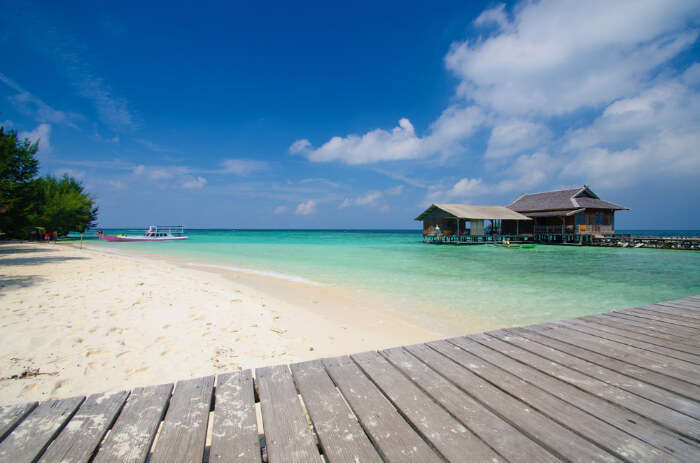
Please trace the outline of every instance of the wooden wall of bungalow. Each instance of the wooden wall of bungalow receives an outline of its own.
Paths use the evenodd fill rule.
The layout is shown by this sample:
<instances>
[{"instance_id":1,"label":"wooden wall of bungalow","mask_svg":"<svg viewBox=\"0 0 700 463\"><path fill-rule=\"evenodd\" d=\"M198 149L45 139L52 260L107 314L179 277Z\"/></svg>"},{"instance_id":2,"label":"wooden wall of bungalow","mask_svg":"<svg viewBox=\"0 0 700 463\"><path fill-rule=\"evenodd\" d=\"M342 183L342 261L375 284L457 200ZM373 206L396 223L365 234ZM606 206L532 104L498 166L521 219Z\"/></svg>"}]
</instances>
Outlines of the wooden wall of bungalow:
<instances>
[{"instance_id":1,"label":"wooden wall of bungalow","mask_svg":"<svg viewBox=\"0 0 700 463\"><path fill-rule=\"evenodd\" d=\"M566 215L569 211L522 212L523 214L533 218L533 222L521 222L516 224L516 221L503 220L502 230L504 234L516 234L516 230L521 234L527 235L540 233L555 234L579 234L583 235L605 233L614 233L614 210L606 209L585 209L584 211L571 215ZM539 214L554 214L543 216Z\"/></svg>"},{"instance_id":2,"label":"wooden wall of bungalow","mask_svg":"<svg viewBox=\"0 0 700 463\"><path fill-rule=\"evenodd\" d=\"M467 219L459 219L453 215L436 208L424 216L422 220L423 224L423 234L425 235L433 233L436 229L438 225L443 235L453 235L462 234L468 228L466 225Z\"/></svg>"}]
</instances>

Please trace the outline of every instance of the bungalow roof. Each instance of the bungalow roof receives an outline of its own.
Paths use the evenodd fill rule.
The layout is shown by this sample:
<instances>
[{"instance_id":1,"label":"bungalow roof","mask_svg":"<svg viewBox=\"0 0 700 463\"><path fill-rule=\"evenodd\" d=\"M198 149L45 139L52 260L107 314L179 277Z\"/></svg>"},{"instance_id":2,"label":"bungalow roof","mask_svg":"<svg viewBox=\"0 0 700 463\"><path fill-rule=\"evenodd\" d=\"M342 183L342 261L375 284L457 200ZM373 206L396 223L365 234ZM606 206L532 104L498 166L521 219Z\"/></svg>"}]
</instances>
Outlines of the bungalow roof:
<instances>
[{"instance_id":1,"label":"bungalow roof","mask_svg":"<svg viewBox=\"0 0 700 463\"><path fill-rule=\"evenodd\" d=\"M569 189L530 194L524 194L506 207L518 212L546 211L565 210L573 210L583 208L589 208L619 210L628 210L628 208L606 201L600 199L589 187L584 185L583 187L576 189Z\"/></svg>"}]
</instances>

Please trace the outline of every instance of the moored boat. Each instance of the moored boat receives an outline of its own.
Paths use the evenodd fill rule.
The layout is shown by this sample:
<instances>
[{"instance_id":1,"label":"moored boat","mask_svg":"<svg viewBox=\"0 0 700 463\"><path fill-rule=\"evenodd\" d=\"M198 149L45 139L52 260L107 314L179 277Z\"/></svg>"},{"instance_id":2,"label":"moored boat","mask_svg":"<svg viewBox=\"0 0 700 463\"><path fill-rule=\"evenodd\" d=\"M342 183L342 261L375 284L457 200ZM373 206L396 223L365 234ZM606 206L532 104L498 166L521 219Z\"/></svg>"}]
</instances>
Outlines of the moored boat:
<instances>
[{"instance_id":1,"label":"moored boat","mask_svg":"<svg viewBox=\"0 0 700 463\"><path fill-rule=\"evenodd\" d=\"M131 236L124 234L119 234L115 236L99 233L96 235L100 238L110 242L134 242L153 241L157 242L166 241L178 241L188 239L188 237L184 235L184 226L164 226L150 225L143 235L137 235Z\"/></svg>"}]
</instances>

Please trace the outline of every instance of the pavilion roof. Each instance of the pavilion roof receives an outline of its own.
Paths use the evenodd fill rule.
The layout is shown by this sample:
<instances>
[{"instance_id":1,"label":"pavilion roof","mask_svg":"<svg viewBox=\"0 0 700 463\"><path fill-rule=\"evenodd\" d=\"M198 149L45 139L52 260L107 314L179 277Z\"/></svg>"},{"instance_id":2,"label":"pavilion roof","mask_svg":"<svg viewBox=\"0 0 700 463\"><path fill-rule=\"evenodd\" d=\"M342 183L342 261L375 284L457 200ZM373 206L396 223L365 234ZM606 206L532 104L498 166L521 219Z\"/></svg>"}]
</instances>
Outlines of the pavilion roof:
<instances>
[{"instance_id":1,"label":"pavilion roof","mask_svg":"<svg viewBox=\"0 0 700 463\"><path fill-rule=\"evenodd\" d=\"M463 219L486 220L531 220L530 218L503 206L481 206L461 204L433 204L414 220L422 220L429 213L437 209L441 210L457 218Z\"/></svg>"}]
</instances>

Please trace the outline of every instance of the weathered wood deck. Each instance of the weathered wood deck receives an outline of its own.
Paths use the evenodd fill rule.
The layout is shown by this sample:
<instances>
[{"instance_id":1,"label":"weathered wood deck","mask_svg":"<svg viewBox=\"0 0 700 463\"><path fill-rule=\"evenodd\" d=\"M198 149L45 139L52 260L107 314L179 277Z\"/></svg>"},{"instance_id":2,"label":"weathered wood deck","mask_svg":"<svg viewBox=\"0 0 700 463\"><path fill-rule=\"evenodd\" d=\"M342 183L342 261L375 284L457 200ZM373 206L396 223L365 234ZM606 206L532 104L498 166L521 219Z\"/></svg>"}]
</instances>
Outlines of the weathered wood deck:
<instances>
[{"instance_id":1,"label":"weathered wood deck","mask_svg":"<svg viewBox=\"0 0 700 463\"><path fill-rule=\"evenodd\" d=\"M279 366L246 371L121 392L0 408L0 462L223 462L227 461L274 462L375 462L510 461L525 462L700 461L700 295L653 305L552 323L504 330L381 351Z\"/></svg>"}]
</instances>

